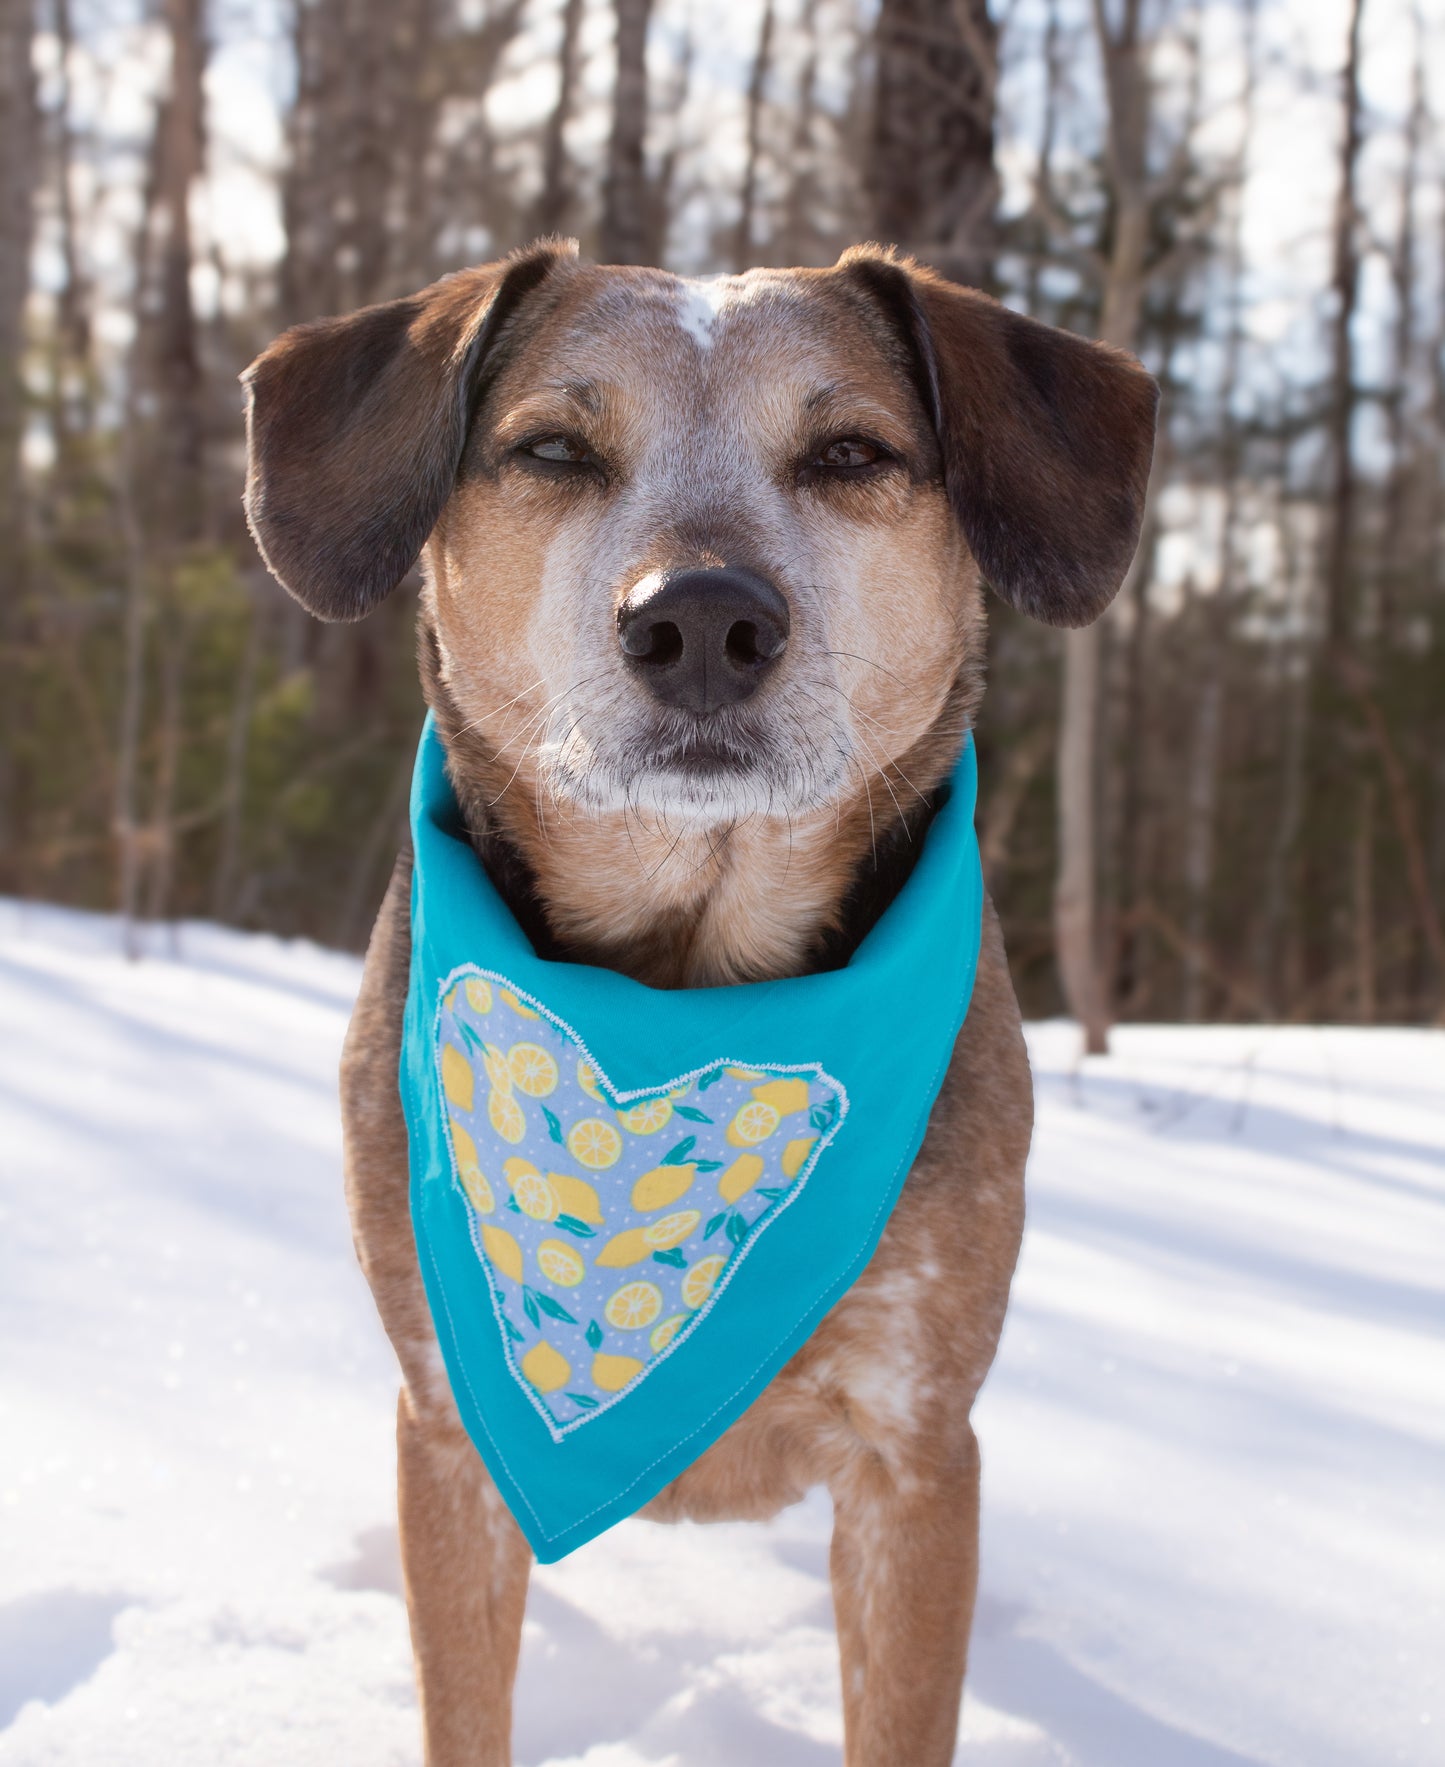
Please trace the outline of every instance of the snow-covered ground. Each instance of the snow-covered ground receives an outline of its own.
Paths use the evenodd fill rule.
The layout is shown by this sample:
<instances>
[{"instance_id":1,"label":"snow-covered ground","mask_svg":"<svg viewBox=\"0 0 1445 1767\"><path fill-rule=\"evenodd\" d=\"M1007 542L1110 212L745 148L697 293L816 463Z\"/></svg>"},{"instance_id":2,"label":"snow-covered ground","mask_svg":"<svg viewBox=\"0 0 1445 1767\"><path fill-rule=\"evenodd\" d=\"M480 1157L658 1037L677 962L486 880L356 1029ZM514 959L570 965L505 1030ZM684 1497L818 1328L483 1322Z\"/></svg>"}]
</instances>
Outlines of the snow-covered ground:
<instances>
[{"instance_id":1,"label":"snow-covered ground","mask_svg":"<svg viewBox=\"0 0 1445 1767\"><path fill-rule=\"evenodd\" d=\"M1408 1031L1129 1029L1111 1057L1076 1070L1069 1028L1043 1025L1031 1037L1041 1087L1028 1235L1003 1349L978 1413L985 1460L983 1576L959 1762L967 1767L1438 1767L1445 1758L1445 1034ZM340 1188L334 1069L358 966L334 954L190 926L128 965L106 920L0 903L0 1762L7 1766L415 1767L420 1754L392 1514L394 1368L351 1254ZM827 1502L819 1495L769 1527L663 1529L633 1521L535 1578L517 1702L520 1767L838 1763L841 1728L826 1576Z\"/></svg>"}]
</instances>

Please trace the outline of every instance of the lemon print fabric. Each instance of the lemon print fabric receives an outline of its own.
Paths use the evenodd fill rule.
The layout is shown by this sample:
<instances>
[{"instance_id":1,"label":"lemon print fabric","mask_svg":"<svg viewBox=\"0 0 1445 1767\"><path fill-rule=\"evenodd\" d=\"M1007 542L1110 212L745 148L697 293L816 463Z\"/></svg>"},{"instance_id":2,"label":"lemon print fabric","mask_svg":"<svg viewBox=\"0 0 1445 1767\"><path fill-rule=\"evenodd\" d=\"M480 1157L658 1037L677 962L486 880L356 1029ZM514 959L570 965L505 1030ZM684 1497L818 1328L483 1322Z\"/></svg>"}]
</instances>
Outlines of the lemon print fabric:
<instances>
[{"instance_id":1,"label":"lemon print fabric","mask_svg":"<svg viewBox=\"0 0 1445 1767\"><path fill-rule=\"evenodd\" d=\"M689 1336L724 1299L731 1270L808 1179L847 1111L842 1088L818 1067L781 1069L727 1060L682 1077L661 1074L651 1090L620 1095L571 1029L505 977L469 969L450 976L441 992L436 1054L456 1188L465 1203L474 1250L484 1266L509 1368L557 1438L624 1400L660 1358L685 1354Z\"/></svg>"}]
</instances>

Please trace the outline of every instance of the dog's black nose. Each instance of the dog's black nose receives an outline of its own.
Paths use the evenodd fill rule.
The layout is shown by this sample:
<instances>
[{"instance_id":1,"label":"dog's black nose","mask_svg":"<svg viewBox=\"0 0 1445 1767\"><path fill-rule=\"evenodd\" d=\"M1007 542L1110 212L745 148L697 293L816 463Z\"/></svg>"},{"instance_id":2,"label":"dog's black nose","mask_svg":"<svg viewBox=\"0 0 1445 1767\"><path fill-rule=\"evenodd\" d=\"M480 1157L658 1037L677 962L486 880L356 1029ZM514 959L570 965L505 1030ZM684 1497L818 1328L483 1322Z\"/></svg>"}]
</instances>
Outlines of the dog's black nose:
<instances>
[{"instance_id":1,"label":"dog's black nose","mask_svg":"<svg viewBox=\"0 0 1445 1767\"><path fill-rule=\"evenodd\" d=\"M788 604L779 590L764 578L740 566L685 569L628 597L618 612L619 642L630 668L662 703L704 714L749 697L782 655L790 628Z\"/></svg>"}]
</instances>

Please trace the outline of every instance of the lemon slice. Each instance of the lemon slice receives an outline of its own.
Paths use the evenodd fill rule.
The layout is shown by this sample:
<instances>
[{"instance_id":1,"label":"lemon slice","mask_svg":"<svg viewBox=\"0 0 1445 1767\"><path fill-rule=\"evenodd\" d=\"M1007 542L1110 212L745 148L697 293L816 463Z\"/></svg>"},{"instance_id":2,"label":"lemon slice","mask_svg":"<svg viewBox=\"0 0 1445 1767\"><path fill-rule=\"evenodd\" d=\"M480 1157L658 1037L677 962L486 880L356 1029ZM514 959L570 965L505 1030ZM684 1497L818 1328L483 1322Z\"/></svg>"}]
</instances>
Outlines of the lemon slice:
<instances>
[{"instance_id":1,"label":"lemon slice","mask_svg":"<svg viewBox=\"0 0 1445 1767\"><path fill-rule=\"evenodd\" d=\"M483 1247L493 1267L502 1274L520 1283L523 1278L523 1255L520 1245L514 1237L501 1228L483 1224L482 1231Z\"/></svg>"},{"instance_id":2,"label":"lemon slice","mask_svg":"<svg viewBox=\"0 0 1445 1767\"><path fill-rule=\"evenodd\" d=\"M585 1167L595 1170L608 1168L616 1162L622 1151L622 1139L618 1130L611 1124L597 1118L585 1118L573 1125L567 1136L567 1145L574 1158Z\"/></svg>"},{"instance_id":3,"label":"lemon slice","mask_svg":"<svg viewBox=\"0 0 1445 1767\"><path fill-rule=\"evenodd\" d=\"M696 1310L706 1303L726 1262L725 1255L713 1254L700 1260L689 1269L683 1281L681 1290L682 1298L689 1308Z\"/></svg>"},{"instance_id":4,"label":"lemon slice","mask_svg":"<svg viewBox=\"0 0 1445 1767\"><path fill-rule=\"evenodd\" d=\"M666 1207L680 1199L692 1187L696 1174L696 1164L689 1163L678 1165L666 1165L657 1167L641 1176L633 1187L631 1195L632 1208L639 1212L647 1213Z\"/></svg>"},{"instance_id":5,"label":"lemon slice","mask_svg":"<svg viewBox=\"0 0 1445 1767\"><path fill-rule=\"evenodd\" d=\"M703 1218L700 1210L685 1210L666 1216L643 1229L643 1236L651 1247L658 1250L666 1250L681 1244L692 1234Z\"/></svg>"},{"instance_id":6,"label":"lemon slice","mask_svg":"<svg viewBox=\"0 0 1445 1767\"><path fill-rule=\"evenodd\" d=\"M535 1010L523 1003L513 991L503 989L498 991L500 1000L520 1017L531 1020L536 1020L540 1016Z\"/></svg>"},{"instance_id":7,"label":"lemon slice","mask_svg":"<svg viewBox=\"0 0 1445 1767\"><path fill-rule=\"evenodd\" d=\"M493 1002L492 988L485 979L478 977L469 977L465 983L465 992L468 1003L477 1015L485 1015L491 1011Z\"/></svg>"},{"instance_id":8,"label":"lemon slice","mask_svg":"<svg viewBox=\"0 0 1445 1767\"><path fill-rule=\"evenodd\" d=\"M495 1089L490 1092L488 1102L488 1119L495 1132L505 1141L515 1144L522 1140L526 1131L526 1122L521 1108L515 1099L508 1094Z\"/></svg>"},{"instance_id":9,"label":"lemon slice","mask_svg":"<svg viewBox=\"0 0 1445 1767\"><path fill-rule=\"evenodd\" d=\"M462 1110L469 1112L473 1109L475 1083L472 1068L460 1050L448 1042L444 1047L441 1059L441 1073L444 1091L448 1100Z\"/></svg>"},{"instance_id":10,"label":"lemon slice","mask_svg":"<svg viewBox=\"0 0 1445 1767\"><path fill-rule=\"evenodd\" d=\"M605 1104L607 1101L598 1083L595 1069L588 1061L579 1060L576 1069L577 1083L586 1094L597 1102Z\"/></svg>"},{"instance_id":11,"label":"lemon slice","mask_svg":"<svg viewBox=\"0 0 1445 1767\"><path fill-rule=\"evenodd\" d=\"M549 1052L535 1043L522 1042L514 1046L508 1055L507 1064L512 1082L528 1097L542 1098L551 1094L557 1087L559 1076L557 1063Z\"/></svg>"},{"instance_id":12,"label":"lemon slice","mask_svg":"<svg viewBox=\"0 0 1445 1767\"><path fill-rule=\"evenodd\" d=\"M493 1089L509 1095L512 1090L512 1080L506 1056L495 1044L488 1042L483 1045L483 1065L489 1081Z\"/></svg>"},{"instance_id":13,"label":"lemon slice","mask_svg":"<svg viewBox=\"0 0 1445 1767\"><path fill-rule=\"evenodd\" d=\"M577 1287L583 1280L586 1273L585 1262L574 1248L557 1239L547 1239L538 1246L536 1256L538 1267L549 1281L567 1288Z\"/></svg>"},{"instance_id":14,"label":"lemon slice","mask_svg":"<svg viewBox=\"0 0 1445 1767\"><path fill-rule=\"evenodd\" d=\"M675 1314L657 1324L649 1335L649 1346L654 1353L661 1352L671 1342L686 1319L686 1314Z\"/></svg>"},{"instance_id":15,"label":"lemon slice","mask_svg":"<svg viewBox=\"0 0 1445 1767\"><path fill-rule=\"evenodd\" d=\"M657 1132L667 1124L673 1113L672 1101L666 1096L650 1099L617 1114L623 1128L636 1135L649 1135Z\"/></svg>"},{"instance_id":16,"label":"lemon slice","mask_svg":"<svg viewBox=\"0 0 1445 1767\"><path fill-rule=\"evenodd\" d=\"M534 1171L520 1174L512 1183L512 1194L522 1214L533 1221L548 1222L555 1220L560 1211L559 1200L547 1179Z\"/></svg>"},{"instance_id":17,"label":"lemon slice","mask_svg":"<svg viewBox=\"0 0 1445 1767\"><path fill-rule=\"evenodd\" d=\"M591 1371L593 1384L602 1391L617 1392L642 1372L645 1365L639 1360L627 1356L598 1353L594 1358Z\"/></svg>"},{"instance_id":18,"label":"lemon slice","mask_svg":"<svg viewBox=\"0 0 1445 1767\"><path fill-rule=\"evenodd\" d=\"M544 1340L534 1345L522 1360L521 1367L523 1375L539 1392L549 1393L565 1385L571 1374L571 1366L567 1359Z\"/></svg>"},{"instance_id":19,"label":"lemon slice","mask_svg":"<svg viewBox=\"0 0 1445 1767\"><path fill-rule=\"evenodd\" d=\"M657 1320L662 1308L662 1293L654 1283L639 1280L625 1284L610 1297L604 1308L604 1316L610 1325L618 1329L629 1330L641 1329L651 1325Z\"/></svg>"},{"instance_id":20,"label":"lemon slice","mask_svg":"<svg viewBox=\"0 0 1445 1767\"><path fill-rule=\"evenodd\" d=\"M489 1214L495 1211L496 1202L489 1182L480 1170L475 1144L465 1130L453 1121L451 1128L459 1179L467 1196L478 1213Z\"/></svg>"},{"instance_id":21,"label":"lemon slice","mask_svg":"<svg viewBox=\"0 0 1445 1767\"><path fill-rule=\"evenodd\" d=\"M726 1141L737 1148L751 1146L770 1137L778 1128L781 1118L777 1108L765 1102L754 1100L740 1108L727 1128Z\"/></svg>"}]
</instances>

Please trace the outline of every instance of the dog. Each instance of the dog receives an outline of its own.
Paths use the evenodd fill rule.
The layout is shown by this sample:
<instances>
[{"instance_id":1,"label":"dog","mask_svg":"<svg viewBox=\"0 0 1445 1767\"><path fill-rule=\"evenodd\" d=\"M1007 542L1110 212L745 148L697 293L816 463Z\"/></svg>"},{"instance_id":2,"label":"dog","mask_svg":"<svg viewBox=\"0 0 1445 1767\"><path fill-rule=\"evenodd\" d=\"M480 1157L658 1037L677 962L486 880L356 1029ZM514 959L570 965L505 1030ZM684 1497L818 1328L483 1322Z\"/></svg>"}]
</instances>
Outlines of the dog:
<instances>
[{"instance_id":1,"label":"dog","mask_svg":"<svg viewBox=\"0 0 1445 1767\"><path fill-rule=\"evenodd\" d=\"M547 241L399 300L287 331L248 369L248 519L270 570L323 620L361 618L421 563L419 670L474 848L539 953L610 967L660 988L754 981L843 964L901 886L980 702L985 664L984 584L1028 615L1061 627L1093 621L1114 596L1136 549L1151 460L1158 387L1132 357L1027 319L882 247L853 248L831 269L760 270L708 279L584 264L568 242ZM914 1166L868 1268L751 1408L642 1512L658 1520L768 1518L823 1483L835 1506L831 1565L849 1767L944 1767L955 1746L977 1572L980 1461L969 1410L996 1352L1022 1229L1024 1168L1033 1124L1030 1070L996 916L989 904L971 1005ZM347 1192L358 1254L402 1370L398 1423L400 1539L429 1767L503 1767L510 1759L511 1698L531 1562L529 1549L459 1421L429 1315L409 1216L407 1146L397 1080L409 951L409 854L401 855L376 924L342 1062Z\"/></svg>"}]
</instances>

